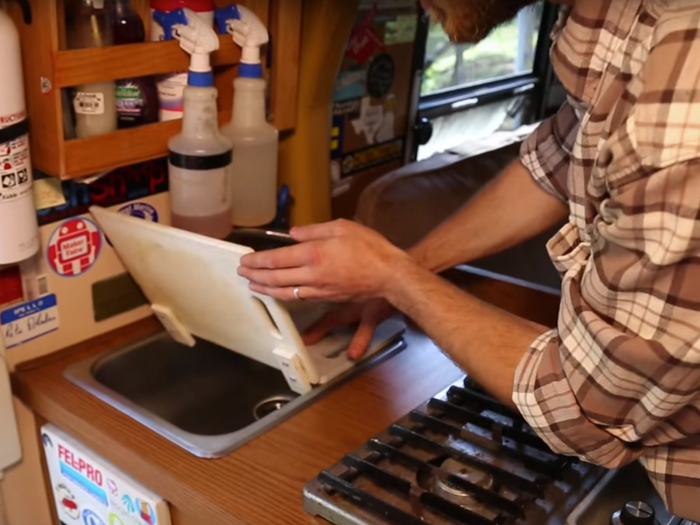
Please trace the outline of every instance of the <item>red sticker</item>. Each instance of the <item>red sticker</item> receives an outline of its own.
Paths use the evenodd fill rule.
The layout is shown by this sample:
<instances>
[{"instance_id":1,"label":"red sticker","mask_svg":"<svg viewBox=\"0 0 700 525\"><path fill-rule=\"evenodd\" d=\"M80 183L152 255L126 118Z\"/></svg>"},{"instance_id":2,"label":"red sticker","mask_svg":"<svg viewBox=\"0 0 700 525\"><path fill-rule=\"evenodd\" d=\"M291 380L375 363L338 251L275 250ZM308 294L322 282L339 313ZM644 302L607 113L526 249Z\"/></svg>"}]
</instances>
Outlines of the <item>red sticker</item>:
<instances>
[{"instance_id":1,"label":"red sticker","mask_svg":"<svg viewBox=\"0 0 700 525\"><path fill-rule=\"evenodd\" d=\"M74 277L84 273L92 267L97 260L101 249L102 241L101 233L95 223L88 219L76 218L64 222L55 229L49 240L47 250L47 259L50 266L59 276Z\"/></svg>"},{"instance_id":2,"label":"red sticker","mask_svg":"<svg viewBox=\"0 0 700 525\"><path fill-rule=\"evenodd\" d=\"M372 6L371 11L365 16L361 22L354 27L351 33L347 47L346 54L349 58L356 60L359 63L365 63L370 60L377 50L382 52L386 51L386 46L382 40L372 27L376 18L378 8L376 2Z\"/></svg>"}]
</instances>

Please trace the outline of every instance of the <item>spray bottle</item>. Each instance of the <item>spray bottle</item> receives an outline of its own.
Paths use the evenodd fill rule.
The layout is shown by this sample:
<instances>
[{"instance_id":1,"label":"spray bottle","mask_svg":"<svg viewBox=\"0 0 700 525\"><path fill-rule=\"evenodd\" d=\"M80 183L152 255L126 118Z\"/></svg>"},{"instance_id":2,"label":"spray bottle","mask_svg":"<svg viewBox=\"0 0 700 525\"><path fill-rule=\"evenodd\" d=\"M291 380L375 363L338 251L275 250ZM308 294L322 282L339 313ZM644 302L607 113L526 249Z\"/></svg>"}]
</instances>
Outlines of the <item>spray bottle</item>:
<instances>
[{"instance_id":1,"label":"spray bottle","mask_svg":"<svg viewBox=\"0 0 700 525\"><path fill-rule=\"evenodd\" d=\"M231 122L222 127L222 132L232 143L236 153L231 166L231 192L233 225L245 227L265 226L275 219L277 208L277 176L279 131L266 121L265 95L266 87L261 64L261 47L269 42L268 32L258 17L248 8L238 5L232 5L226 8L217 10L215 17L219 32L232 34L234 40L242 49L242 56L239 68L239 76L234 82L233 116Z\"/></svg>"},{"instance_id":2,"label":"spray bottle","mask_svg":"<svg viewBox=\"0 0 700 525\"><path fill-rule=\"evenodd\" d=\"M169 168L172 221L174 227L217 238L225 238L231 231L231 206L229 182L229 172L232 156L231 143L218 131L217 90L213 86L213 75L210 63L210 54L218 49L219 41L215 31L196 12L182 8L168 13L156 13L159 22L166 30L166 39L175 38L180 41L180 46L191 55L188 83L184 90L184 105L182 131L169 141Z\"/></svg>"}]
</instances>

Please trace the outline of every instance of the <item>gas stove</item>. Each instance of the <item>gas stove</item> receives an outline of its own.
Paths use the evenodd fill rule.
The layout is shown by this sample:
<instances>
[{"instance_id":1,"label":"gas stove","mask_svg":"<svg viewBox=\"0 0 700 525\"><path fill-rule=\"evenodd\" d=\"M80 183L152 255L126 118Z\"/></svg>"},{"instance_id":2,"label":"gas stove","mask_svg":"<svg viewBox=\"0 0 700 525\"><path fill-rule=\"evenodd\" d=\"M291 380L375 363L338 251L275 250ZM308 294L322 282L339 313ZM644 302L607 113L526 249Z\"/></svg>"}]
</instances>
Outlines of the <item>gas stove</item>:
<instances>
[{"instance_id":1,"label":"gas stove","mask_svg":"<svg viewBox=\"0 0 700 525\"><path fill-rule=\"evenodd\" d=\"M518 414L491 398L476 384L466 378L448 387L310 481L304 489L304 510L337 525L597 525L608 523L615 512L620 524L644 525L645 520L629 515L652 509L648 524L680 525L682 520L668 515L639 464L613 473L573 458L555 455Z\"/></svg>"}]
</instances>

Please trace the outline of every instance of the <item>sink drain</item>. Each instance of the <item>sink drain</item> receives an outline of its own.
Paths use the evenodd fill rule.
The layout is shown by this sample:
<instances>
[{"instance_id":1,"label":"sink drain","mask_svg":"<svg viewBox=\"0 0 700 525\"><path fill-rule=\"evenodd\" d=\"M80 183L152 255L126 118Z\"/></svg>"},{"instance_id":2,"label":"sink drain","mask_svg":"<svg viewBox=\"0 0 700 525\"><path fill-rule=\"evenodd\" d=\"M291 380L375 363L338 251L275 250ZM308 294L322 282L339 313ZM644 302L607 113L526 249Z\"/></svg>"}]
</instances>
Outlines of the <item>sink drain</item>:
<instances>
[{"instance_id":1,"label":"sink drain","mask_svg":"<svg viewBox=\"0 0 700 525\"><path fill-rule=\"evenodd\" d=\"M293 399L292 397L284 396L276 396L264 400L257 404L253 410L253 414L256 420L260 420L268 415L281 409Z\"/></svg>"}]
</instances>

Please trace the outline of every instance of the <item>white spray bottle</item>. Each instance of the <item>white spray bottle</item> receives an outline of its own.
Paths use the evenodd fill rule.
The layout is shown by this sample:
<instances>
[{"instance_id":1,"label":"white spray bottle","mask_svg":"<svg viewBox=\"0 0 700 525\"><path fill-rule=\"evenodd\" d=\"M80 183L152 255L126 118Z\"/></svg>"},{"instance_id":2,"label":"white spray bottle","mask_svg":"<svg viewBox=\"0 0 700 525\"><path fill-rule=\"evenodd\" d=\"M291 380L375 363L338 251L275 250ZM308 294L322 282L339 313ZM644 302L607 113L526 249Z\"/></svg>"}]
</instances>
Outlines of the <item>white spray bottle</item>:
<instances>
[{"instance_id":1,"label":"white spray bottle","mask_svg":"<svg viewBox=\"0 0 700 525\"><path fill-rule=\"evenodd\" d=\"M277 208L277 178L279 134L277 129L266 121L265 99L266 85L261 64L261 47L269 42L268 31L258 17L248 8L238 5L232 5L226 8L217 10L215 16L219 32L232 34L234 40L242 49L242 56L239 68L239 76L234 82L233 116L231 122L222 127L221 131L232 142L235 152L231 168L232 217L234 226L255 227L266 225L275 219Z\"/></svg>"},{"instance_id":2,"label":"white spray bottle","mask_svg":"<svg viewBox=\"0 0 700 525\"><path fill-rule=\"evenodd\" d=\"M213 75L210 63L210 54L219 48L219 40L213 29L196 13L184 7L171 12L158 14L158 21L166 29L166 39L175 38L180 41L180 46L191 55L188 84L184 91L184 103L182 131L169 141L169 168L172 223L174 227L217 238L225 238L231 231L231 197L229 169L232 157L232 144L218 131L217 90L213 86Z\"/></svg>"}]
</instances>

